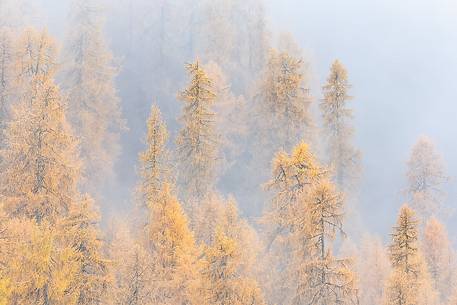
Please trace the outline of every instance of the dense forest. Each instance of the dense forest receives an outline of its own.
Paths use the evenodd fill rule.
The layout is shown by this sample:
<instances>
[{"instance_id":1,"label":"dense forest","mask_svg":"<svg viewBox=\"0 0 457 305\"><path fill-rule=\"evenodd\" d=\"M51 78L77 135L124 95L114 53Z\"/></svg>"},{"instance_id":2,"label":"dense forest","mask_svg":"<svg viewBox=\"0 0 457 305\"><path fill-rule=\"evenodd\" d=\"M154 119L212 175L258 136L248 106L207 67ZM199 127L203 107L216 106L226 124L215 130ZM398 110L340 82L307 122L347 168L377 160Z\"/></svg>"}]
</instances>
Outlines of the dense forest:
<instances>
[{"instance_id":1,"label":"dense forest","mask_svg":"<svg viewBox=\"0 0 457 305\"><path fill-rule=\"evenodd\" d=\"M352 93L351 73L338 58L329 65L325 80L315 89L311 61L290 33L276 33L267 21L263 0L115 0L109 3L96 0L73 0L65 13L64 38L55 38L39 21L39 1L0 1L0 305L104 305L207 305L457 305L457 255L445 225L452 208L446 205L446 186L450 180L443 158L430 137L419 135L405 162L405 187L399 186L403 202L395 219L387 219L390 215L378 215L392 226L390 235L379 236L357 225L360 188L363 177L363 154L355 143L354 106L358 100ZM124 18L108 20L118 13Z\"/></svg>"}]
</instances>

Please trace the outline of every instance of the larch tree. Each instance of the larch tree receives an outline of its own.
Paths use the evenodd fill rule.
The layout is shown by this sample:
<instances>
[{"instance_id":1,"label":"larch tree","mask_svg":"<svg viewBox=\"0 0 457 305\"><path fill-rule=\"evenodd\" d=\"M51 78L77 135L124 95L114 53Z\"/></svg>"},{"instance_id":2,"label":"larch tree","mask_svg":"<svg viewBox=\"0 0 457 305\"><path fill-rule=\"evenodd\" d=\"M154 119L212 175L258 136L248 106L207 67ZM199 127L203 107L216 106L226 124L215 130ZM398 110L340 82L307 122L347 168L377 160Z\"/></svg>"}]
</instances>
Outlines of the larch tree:
<instances>
[{"instance_id":1,"label":"larch tree","mask_svg":"<svg viewBox=\"0 0 457 305\"><path fill-rule=\"evenodd\" d=\"M266 143L261 143L268 146L275 151L280 149L289 150L301 140L309 140L311 136L310 131L313 123L311 117L309 109L311 102L304 63L303 59L294 56L284 51L279 51L272 49L269 54L268 59L260 80L256 102L257 111L259 115L258 123L263 132L262 137Z\"/></svg>"},{"instance_id":2,"label":"larch tree","mask_svg":"<svg viewBox=\"0 0 457 305\"><path fill-rule=\"evenodd\" d=\"M302 198L315 182L322 178L327 174L327 170L318 165L316 158L311 152L308 144L302 142L293 149L291 156L284 152L279 152L276 156L273 162L273 177L267 184L267 189L274 193L271 204L265 217L267 222L273 225L272 239L276 238L279 234L289 234L295 230L296 220L294 216L301 203Z\"/></svg>"},{"instance_id":3,"label":"larch tree","mask_svg":"<svg viewBox=\"0 0 457 305\"><path fill-rule=\"evenodd\" d=\"M289 284L291 279L286 271L292 258L294 243L292 236L297 226L297 212L302 204L301 200L315 182L326 174L326 170L318 165L315 156L312 154L308 145L302 142L296 146L290 155L285 152L278 152L273 162L272 177L265 187L272 193L272 199L269 206L264 214L263 221L266 227L268 238L267 236L266 247L273 267L267 267L263 278L265 282L264 286L269 287L266 291L266 295L268 300L273 303L282 302L294 293L292 286Z\"/></svg>"},{"instance_id":4,"label":"larch tree","mask_svg":"<svg viewBox=\"0 0 457 305\"><path fill-rule=\"evenodd\" d=\"M39 225L34 219L18 218L9 219L7 228L8 240L8 245L6 249L9 255L9 259L6 263L7 276L11 289L9 297L9 304L77 304L78 291L73 288L77 285L78 255L74 249L65 245L57 231L44 220Z\"/></svg>"},{"instance_id":5,"label":"larch tree","mask_svg":"<svg viewBox=\"0 0 457 305\"><path fill-rule=\"evenodd\" d=\"M348 103L352 98L349 94L350 85L347 71L340 61L336 60L331 66L329 75L325 84L322 88L323 92L323 98L320 104L323 124L323 132L326 139L326 147L329 163L334 168L336 182L339 187L345 189L353 185L360 174L360 152L353 146L352 141L354 131L350 121L352 118L352 109L348 108Z\"/></svg>"},{"instance_id":6,"label":"larch tree","mask_svg":"<svg viewBox=\"0 0 457 305\"><path fill-rule=\"evenodd\" d=\"M291 303L295 305L310 304L322 305L333 304L356 304L358 300L357 281L355 273L351 269L351 259L335 257L332 250L332 245L337 233L342 233L343 217L343 195L337 191L335 186L327 177L316 182L301 201L303 205L297 211L298 225L293 235L296 246L294 251L291 277L296 278L296 290Z\"/></svg>"},{"instance_id":7,"label":"larch tree","mask_svg":"<svg viewBox=\"0 0 457 305\"><path fill-rule=\"evenodd\" d=\"M216 176L215 169L216 163L218 156L218 146L216 134L214 113L212 109L215 98L213 84L203 69L198 61L187 65L187 69L191 79L189 85L179 95L179 99L184 103L183 112L181 119L182 127L178 135L176 142L177 146L178 168L179 173L178 178L185 199L189 202L202 200L212 189L215 183Z\"/></svg>"},{"instance_id":8,"label":"larch tree","mask_svg":"<svg viewBox=\"0 0 457 305\"><path fill-rule=\"evenodd\" d=\"M358 274L362 275L359 277L360 305L382 305L384 296L387 279L390 273L390 263L386 247L383 244L380 238L370 235L364 237L361 244L358 256L357 267Z\"/></svg>"},{"instance_id":9,"label":"larch tree","mask_svg":"<svg viewBox=\"0 0 457 305\"><path fill-rule=\"evenodd\" d=\"M147 122L146 149L139 154L140 167L139 171L141 178L141 182L139 186L139 191L142 201L142 205L146 207L153 203L157 199L158 195L162 189L164 182L170 182L171 176L171 170L169 162L169 152L167 148L168 133L167 128L162 118L160 110L157 106L153 105Z\"/></svg>"},{"instance_id":10,"label":"larch tree","mask_svg":"<svg viewBox=\"0 0 457 305\"><path fill-rule=\"evenodd\" d=\"M392 272L388 280L385 297L385 304L389 305L418 304L438 304L437 296L430 282L430 278L423 257L419 250L418 237L418 222L415 215L415 212L405 204L400 210L396 226L394 227L392 235L392 242L390 246L390 257L392 268Z\"/></svg>"},{"instance_id":11,"label":"larch tree","mask_svg":"<svg viewBox=\"0 0 457 305\"><path fill-rule=\"evenodd\" d=\"M179 202L171 192L169 184L165 184L156 201L150 207L150 221L147 227L147 248L150 252L152 257L151 262L151 282L153 286L153 290L151 294L153 304L161 305L182 304L201 304L198 291L200 284L198 269L197 249L192 232L188 229L187 218L183 211Z\"/></svg>"},{"instance_id":12,"label":"larch tree","mask_svg":"<svg viewBox=\"0 0 457 305\"><path fill-rule=\"evenodd\" d=\"M448 180L443 163L442 158L436 150L432 141L426 137L421 137L412 148L411 154L407 164L407 193L408 199L411 203L412 207L416 210L423 226L430 216L438 216L438 213L441 211L444 198L444 184Z\"/></svg>"},{"instance_id":13,"label":"larch tree","mask_svg":"<svg viewBox=\"0 0 457 305\"><path fill-rule=\"evenodd\" d=\"M290 299L282 300L287 304L333 304L337 303L348 304L356 300L357 294L355 273L351 270L351 260L336 258L332 252L332 244L338 232L342 232L343 210L343 196L328 179L328 170L320 166L306 144L300 143L294 150L291 157L284 153L279 153L274 161L273 172L273 178L268 185L274 192L272 204L269 211L266 215L266 220L273 225L272 236L276 239L281 238L284 244L281 256L287 264L277 266L279 272L286 272L287 278L279 280L279 284L285 285L289 290Z\"/></svg>"},{"instance_id":14,"label":"larch tree","mask_svg":"<svg viewBox=\"0 0 457 305\"><path fill-rule=\"evenodd\" d=\"M38 222L45 219L54 223L60 216L65 215L76 196L80 163L77 157L77 143L70 130L65 118L64 107L58 87L54 84L53 79L55 72L56 50L53 42L46 32L38 32L31 29L26 29L19 39L17 64L19 68L19 98L12 112L12 118L5 131L5 148L1 151L3 173L0 186L6 213L11 216L24 216L34 219Z\"/></svg>"},{"instance_id":15,"label":"larch tree","mask_svg":"<svg viewBox=\"0 0 457 305\"><path fill-rule=\"evenodd\" d=\"M253 276L257 257L260 247L257 234L247 221L240 216L236 202L234 198L230 196L227 198L217 194L211 194L198 208L194 223L193 230L197 241L209 245L214 244L217 230L218 229L229 238L233 239L239 246L240 258L240 265L239 269L241 274L248 276Z\"/></svg>"},{"instance_id":16,"label":"larch tree","mask_svg":"<svg viewBox=\"0 0 457 305\"><path fill-rule=\"evenodd\" d=\"M255 280L241 275L239 271L241 254L238 247L239 247L235 240L229 237L219 228L215 232L214 242L205 249L203 267L202 271L204 284L204 304L219 305L231 304L238 305L250 304L255 305L265 304L262 294Z\"/></svg>"},{"instance_id":17,"label":"larch tree","mask_svg":"<svg viewBox=\"0 0 457 305\"><path fill-rule=\"evenodd\" d=\"M455 277L455 260L450 241L444 225L435 218L431 218L427 222L424 229L421 247L432 281L434 289L439 293L441 303L447 303L447 298L451 295Z\"/></svg>"},{"instance_id":18,"label":"larch tree","mask_svg":"<svg viewBox=\"0 0 457 305\"><path fill-rule=\"evenodd\" d=\"M87 267L100 256L97 235L98 230L94 225L95 219L73 218L73 212L78 209L87 216L92 212L85 203L88 199L79 192L80 162L78 156L77 143L66 121L63 100L53 78L56 72L56 50L53 40L44 32L28 29L18 38L16 65L18 72L16 93L18 98L11 112L11 119L5 130L5 145L1 151L1 167L4 174L0 180L0 193L3 211L12 220L11 235L15 239L13 253L21 258L14 262L18 266L10 266L10 277L12 285L17 286L11 297L21 304L100 304L100 302L80 298L89 290L94 289L93 285L87 283L94 280L92 267ZM96 290L97 298L102 297L102 290ZM24 284L24 279L32 278ZM66 226L71 220L71 227ZM71 228L78 228L75 233Z\"/></svg>"},{"instance_id":19,"label":"larch tree","mask_svg":"<svg viewBox=\"0 0 457 305\"><path fill-rule=\"evenodd\" d=\"M99 7L96 0L74 0L70 18L70 26L64 49L64 66L62 78L62 86L69 99L68 116L71 124L81 141L81 154L86 170L88 180L85 186L92 187L90 191L95 191L107 177L112 176L113 167L120 153L120 134L125 128L125 123L122 117L119 98L115 88L115 78L117 74L117 69L114 64L112 55L104 38L103 29L103 24Z\"/></svg>"},{"instance_id":20,"label":"larch tree","mask_svg":"<svg viewBox=\"0 0 457 305\"><path fill-rule=\"evenodd\" d=\"M66 234L62 237L67 239L70 247L76 251L79 268L75 273L76 279L75 289L78 293L77 300L77 304L82 305L99 305L104 304L109 285L111 285L111 281L108 268L109 262L102 254L102 248L103 246L98 226L99 218L98 212L94 208L92 199L87 196L77 203L79 204L72 205L67 216L61 225L61 229Z\"/></svg>"}]
</instances>

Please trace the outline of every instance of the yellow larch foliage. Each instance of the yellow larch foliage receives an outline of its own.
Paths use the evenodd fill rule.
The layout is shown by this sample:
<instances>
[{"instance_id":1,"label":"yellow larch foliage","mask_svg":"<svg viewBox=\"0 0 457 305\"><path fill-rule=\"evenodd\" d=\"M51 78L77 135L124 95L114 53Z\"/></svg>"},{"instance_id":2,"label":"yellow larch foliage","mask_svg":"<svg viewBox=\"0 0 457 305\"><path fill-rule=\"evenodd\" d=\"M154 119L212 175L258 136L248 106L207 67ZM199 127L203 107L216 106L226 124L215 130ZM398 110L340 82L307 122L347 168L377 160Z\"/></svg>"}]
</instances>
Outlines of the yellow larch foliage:
<instances>
[{"instance_id":1,"label":"yellow larch foliage","mask_svg":"<svg viewBox=\"0 0 457 305\"><path fill-rule=\"evenodd\" d=\"M154 105L151 108L150 116L147 122L146 149L139 154L141 182L139 186L139 191L143 205L147 206L153 203L162 188L164 182L171 180L171 172L169 161L169 153L166 147L168 136L167 128L161 117L161 113L158 107Z\"/></svg>"},{"instance_id":2,"label":"yellow larch foliage","mask_svg":"<svg viewBox=\"0 0 457 305\"><path fill-rule=\"evenodd\" d=\"M335 171L336 181L339 187L345 189L353 185L360 175L360 152L354 148L351 142L353 137L353 128L350 124L350 119L352 119L352 111L347 104L352 98L348 92L351 87L348 80L348 75L347 71L340 61L336 60L332 64L327 81L323 87L323 98L320 105L323 121L323 131L327 141L326 145L329 162Z\"/></svg>"},{"instance_id":3,"label":"yellow larch foliage","mask_svg":"<svg viewBox=\"0 0 457 305\"><path fill-rule=\"evenodd\" d=\"M103 290L98 289L89 274L95 272L93 268L100 256L101 248L97 236L97 217L93 217L90 205L91 199L81 195L78 189L80 178L80 162L78 155L77 143L66 120L63 99L53 79L56 72L56 50L54 42L45 31L41 32L27 28L18 39L16 54L16 65L18 73L16 81L17 91L15 96L16 100L11 112L11 119L5 130L4 147L0 150L2 175L0 179L0 196L2 203L1 208L8 218L7 232L12 239L6 248L17 257L7 265L7 275L14 289L11 297L14 304L100 304L99 299L103 298ZM87 299L85 293L90 290L97 290L97 301Z\"/></svg>"},{"instance_id":4,"label":"yellow larch foliage","mask_svg":"<svg viewBox=\"0 0 457 305\"><path fill-rule=\"evenodd\" d=\"M301 197L313 183L325 175L327 171L318 164L315 157L311 152L308 144L301 141L293 150L290 156L283 152L279 152L276 156L273 162L273 178L267 183L267 188L274 193L270 208L266 216L268 222L274 222L276 228L274 232L273 238L278 234L288 233L292 230L295 224L295 219L293 215L296 213L297 204Z\"/></svg>"},{"instance_id":5,"label":"yellow larch foliage","mask_svg":"<svg viewBox=\"0 0 457 305\"><path fill-rule=\"evenodd\" d=\"M108 274L108 261L102 255L102 242L98 226L99 220L98 212L94 208L92 199L86 196L77 204L71 206L68 216L62 222L61 227L61 231L69 246L76 251L79 269L73 274L77 279L74 289L78 296L77 304L85 305L96 304L101 304L104 299L110 280Z\"/></svg>"},{"instance_id":6,"label":"yellow larch foliage","mask_svg":"<svg viewBox=\"0 0 457 305\"><path fill-rule=\"evenodd\" d=\"M179 132L176 142L179 166L179 182L182 187L183 194L187 201L196 200L200 200L209 193L215 183L216 176L215 171L216 160L218 156L218 144L215 132L215 123L214 114L212 107L216 97L213 91L213 84L203 69L198 61L187 65L187 69L191 79L189 85L179 94L179 98L184 104L183 113L181 117L182 128Z\"/></svg>"},{"instance_id":7,"label":"yellow larch foliage","mask_svg":"<svg viewBox=\"0 0 457 305\"><path fill-rule=\"evenodd\" d=\"M213 244L207 247L204 252L204 259L202 272L204 284L204 304L218 305L231 304L235 305L252 304L265 304L264 300L255 280L241 275L239 271L240 266L241 254L238 245L234 239L229 237L219 228L217 227Z\"/></svg>"},{"instance_id":8,"label":"yellow larch foliage","mask_svg":"<svg viewBox=\"0 0 457 305\"><path fill-rule=\"evenodd\" d=\"M197 291L199 284L197 250L192 232L188 229L187 219L177 199L172 195L169 184L165 184L162 190L154 204L150 206L150 220L147 229L148 246L151 252L152 258L152 281L154 284L154 290L152 294L152 299L154 304L199 304Z\"/></svg>"},{"instance_id":9,"label":"yellow larch foliage","mask_svg":"<svg viewBox=\"0 0 457 305\"><path fill-rule=\"evenodd\" d=\"M2 166L3 174L0 181L1 195L4 199L5 210L9 216L18 216L22 215L33 218L38 221L45 219L54 222L57 216L65 214L77 192L77 187L80 163L77 157L77 143L71 133L65 118L64 108L59 90L52 80L55 70L55 49L53 41L45 32L41 33L29 29L24 31L18 52L22 54L19 58L22 74L19 80L21 96L12 112L11 122L5 130L5 146L1 151Z\"/></svg>"},{"instance_id":10,"label":"yellow larch foliage","mask_svg":"<svg viewBox=\"0 0 457 305\"><path fill-rule=\"evenodd\" d=\"M301 199L296 215L297 225L292 237L294 241L293 254L293 261L289 272L291 277L296 279L296 290L291 304L316 304L320 305L331 304L351 304L357 300L357 280L355 274L352 270L352 259L335 257L332 252L332 245L337 233L343 233L343 207L344 199L342 195L328 178L323 178L313 184L309 190Z\"/></svg>"},{"instance_id":11,"label":"yellow larch foliage","mask_svg":"<svg viewBox=\"0 0 457 305\"><path fill-rule=\"evenodd\" d=\"M62 239L58 236L49 224L45 221L38 225L34 220L20 219L14 219L9 222L8 227L8 239L9 243L8 250L10 258L6 265L7 275L11 282L12 287L10 299L12 304L76 304L77 294L72 288L75 283L76 279L75 275L78 267L76 251L64 244Z\"/></svg>"},{"instance_id":12,"label":"yellow larch foliage","mask_svg":"<svg viewBox=\"0 0 457 305\"><path fill-rule=\"evenodd\" d=\"M429 274L423 257L419 250L418 239L418 222L415 215L415 212L405 204L400 210L397 222L392 234L392 242L390 246L390 257L393 270L388 281L385 298L385 304L390 305L401 305L405 304L424 305L430 305L439 304L437 294L431 284Z\"/></svg>"}]
</instances>

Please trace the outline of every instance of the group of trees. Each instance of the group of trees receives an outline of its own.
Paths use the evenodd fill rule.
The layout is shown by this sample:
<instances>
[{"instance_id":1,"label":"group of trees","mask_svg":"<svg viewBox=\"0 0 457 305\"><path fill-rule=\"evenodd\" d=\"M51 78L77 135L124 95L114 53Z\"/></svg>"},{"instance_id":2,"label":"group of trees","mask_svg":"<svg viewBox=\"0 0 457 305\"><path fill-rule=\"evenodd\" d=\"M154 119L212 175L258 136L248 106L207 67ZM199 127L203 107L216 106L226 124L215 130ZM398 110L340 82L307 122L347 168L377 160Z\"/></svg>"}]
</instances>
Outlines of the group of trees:
<instances>
[{"instance_id":1,"label":"group of trees","mask_svg":"<svg viewBox=\"0 0 457 305\"><path fill-rule=\"evenodd\" d=\"M308 61L290 36L281 34L276 48L268 38L260 1L221 0L178 3L167 1L140 4L154 26L143 23L140 38L129 32L133 54L145 51L133 48L143 38L152 39L157 61L144 63L145 69L152 64L158 73L153 78L160 90L170 90L182 106L178 130L169 130L168 123L155 101L150 108L143 148L138 157L138 179L128 217L115 218L102 235L98 208L102 203L120 153L120 137L126 126L115 84L118 68L104 38L101 11L95 0L75 0L69 18L70 26L61 57L54 39L45 31L4 23L0 32L0 304L68 304L259 305L263 304L308 305L360 304L365 305L454 305L457 301L457 279L455 254L442 220L445 209L443 186L448 180L441 158L428 138L421 138L413 148L407 167L406 204L401 207L387 247L379 237L366 235L349 250L345 231L347 204L355 195L361 172L361 154L353 144L352 110L348 72L340 61L333 61L315 114ZM167 78L167 65L180 57L172 39L185 41L185 54L193 59L187 66L187 84L174 92ZM234 196L226 193L223 185L231 183L248 190L242 202L262 207L264 213L256 220L243 217ZM170 15L182 18L183 24L170 24Z\"/></svg>"}]
</instances>

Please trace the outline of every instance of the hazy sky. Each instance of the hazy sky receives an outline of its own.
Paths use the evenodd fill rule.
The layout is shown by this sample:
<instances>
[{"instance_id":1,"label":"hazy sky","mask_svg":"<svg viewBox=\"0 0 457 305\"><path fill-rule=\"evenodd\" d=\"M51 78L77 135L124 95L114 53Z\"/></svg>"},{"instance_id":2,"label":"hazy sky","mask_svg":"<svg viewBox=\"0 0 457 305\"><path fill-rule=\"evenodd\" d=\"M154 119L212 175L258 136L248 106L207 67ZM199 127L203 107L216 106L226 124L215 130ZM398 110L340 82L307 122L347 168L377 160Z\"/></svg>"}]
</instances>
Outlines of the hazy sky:
<instances>
[{"instance_id":1,"label":"hazy sky","mask_svg":"<svg viewBox=\"0 0 457 305\"><path fill-rule=\"evenodd\" d=\"M325 79L328 67L335 58L339 58L348 68L353 87L357 146L362 150L365 171L360 204L367 225L373 230L384 233L395 219L393 215L404 199L400 191L404 186L405 161L413 144L420 134L431 136L444 159L451 179L448 189L448 205L457 208L456 178L457 174L457 88L456 84L457 70L457 2L436 0L423 1L397 0L374 1L360 0L267 0L268 13L274 29L291 32L310 55L316 72L321 82ZM457 212L449 221L451 231L457 230Z\"/></svg>"}]
</instances>

